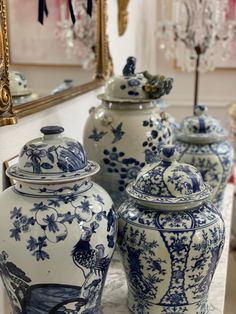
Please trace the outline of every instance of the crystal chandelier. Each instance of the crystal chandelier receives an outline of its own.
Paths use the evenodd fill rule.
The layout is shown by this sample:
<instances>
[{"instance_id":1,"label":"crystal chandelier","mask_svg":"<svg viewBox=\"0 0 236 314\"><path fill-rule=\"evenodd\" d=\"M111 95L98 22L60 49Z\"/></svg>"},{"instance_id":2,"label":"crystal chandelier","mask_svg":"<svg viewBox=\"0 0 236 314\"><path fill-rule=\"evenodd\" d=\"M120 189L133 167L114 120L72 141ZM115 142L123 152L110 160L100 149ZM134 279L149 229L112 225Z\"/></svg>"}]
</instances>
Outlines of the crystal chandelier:
<instances>
[{"instance_id":1,"label":"crystal chandelier","mask_svg":"<svg viewBox=\"0 0 236 314\"><path fill-rule=\"evenodd\" d=\"M197 65L198 71L202 72L214 70L216 57L216 52L221 51L221 57L225 59L229 57L230 53L230 47L235 31L236 20L231 19L232 14L229 14L229 0L158 0L161 14L160 22L158 22L157 36L161 39L160 48L165 49L165 53L166 57L176 59L177 64L182 70L189 71L194 71Z\"/></svg>"}]
</instances>

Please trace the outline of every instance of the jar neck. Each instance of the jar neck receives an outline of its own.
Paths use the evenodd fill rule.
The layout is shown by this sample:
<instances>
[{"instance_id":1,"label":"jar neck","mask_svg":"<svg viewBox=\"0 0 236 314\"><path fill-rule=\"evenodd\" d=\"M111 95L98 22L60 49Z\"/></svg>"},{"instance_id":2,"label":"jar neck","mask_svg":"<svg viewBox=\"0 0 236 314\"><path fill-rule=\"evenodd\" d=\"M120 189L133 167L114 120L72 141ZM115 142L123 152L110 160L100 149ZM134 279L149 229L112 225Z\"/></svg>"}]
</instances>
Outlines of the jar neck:
<instances>
[{"instance_id":1,"label":"jar neck","mask_svg":"<svg viewBox=\"0 0 236 314\"><path fill-rule=\"evenodd\" d=\"M26 196L41 197L47 197L51 196L52 197L62 195L77 194L82 193L88 190L92 187L92 182L90 178L85 178L87 179L78 180L74 182L67 183L49 184L42 184L29 183L18 181L16 183L14 187L14 192L22 194Z\"/></svg>"},{"instance_id":2,"label":"jar neck","mask_svg":"<svg viewBox=\"0 0 236 314\"><path fill-rule=\"evenodd\" d=\"M157 108L153 101L144 103L140 102L135 103L121 102L123 103L113 102L103 101L102 104L105 108L115 110L140 110Z\"/></svg>"}]
</instances>

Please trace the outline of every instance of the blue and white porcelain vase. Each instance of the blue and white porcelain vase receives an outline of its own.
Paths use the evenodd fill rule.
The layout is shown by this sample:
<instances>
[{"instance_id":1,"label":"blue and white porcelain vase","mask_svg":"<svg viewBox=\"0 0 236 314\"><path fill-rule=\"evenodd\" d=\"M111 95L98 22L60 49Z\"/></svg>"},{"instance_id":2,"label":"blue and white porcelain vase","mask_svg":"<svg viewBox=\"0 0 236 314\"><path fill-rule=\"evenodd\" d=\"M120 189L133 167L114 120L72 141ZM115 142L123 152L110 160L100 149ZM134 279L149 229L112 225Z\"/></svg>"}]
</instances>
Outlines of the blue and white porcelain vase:
<instances>
[{"instance_id":1,"label":"blue and white porcelain vase","mask_svg":"<svg viewBox=\"0 0 236 314\"><path fill-rule=\"evenodd\" d=\"M130 310L136 314L204 314L208 313L207 301L209 288L224 245L224 223L220 213L208 199L211 191L205 184L198 170L189 164L176 162L175 146L164 146L162 153L162 160L144 167L135 180L128 185L127 190L131 198L122 204L119 209L118 243L128 283L128 305Z\"/></svg>"},{"instance_id":2,"label":"blue and white porcelain vase","mask_svg":"<svg viewBox=\"0 0 236 314\"><path fill-rule=\"evenodd\" d=\"M209 183L213 190L213 201L218 208L221 208L225 189L231 174L232 170L234 155L233 146L226 140L227 134L226 130L223 129L219 121L208 115L207 114L207 107L204 105L198 105L195 110L195 115L191 117L187 117L181 122L180 127L177 133L177 147L180 154L180 161L188 163L195 166L201 173L205 182Z\"/></svg>"},{"instance_id":3,"label":"blue and white porcelain vase","mask_svg":"<svg viewBox=\"0 0 236 314\"><path fill-rule=\"evenodd\" d=\"M167 115L155 104L155 100L170 92L172 87L173 79L162 76L153 76L146 72L139 73L135 74L135 57L129 57L123 71L123 76L118 76L111 78L108 82L104 94L97 97L102 100L102 104L96 108L92 108L84 130L84 146L90 158L98 162L101 167L101 171L95 176L95 181L102 185L110 194L116 205L120 204L123 199L127 197L125 190L126 185L137 176L137 174L144 165L154 161L158 156L160 147L163 143L168 144L172 144L172 129Z\"/></svg>"},{"instance_id":4,"label":"blue and white porcelain vase","mask_svg":"<svg viewBox=\"0 0 236 314\"><path fill-rule=\"evenodd\" d=\"M1 209L0 232L0 274L10 299L13 314L31 314L35 313L46 314L80 314L101 313L100 308L101 296L107 272L114 249L116 238L116 214L114 213L112 200L105 190L90 179L99 169L99 165L95 162L87 160L85 152L80 143L70 138L62 137L63 127L42 127L43 137L35 139L25 144L20 154L18 164L10 167L7 171L7 175L15 180L16 184L0 194Z\"/></svg>"}]
</instances>

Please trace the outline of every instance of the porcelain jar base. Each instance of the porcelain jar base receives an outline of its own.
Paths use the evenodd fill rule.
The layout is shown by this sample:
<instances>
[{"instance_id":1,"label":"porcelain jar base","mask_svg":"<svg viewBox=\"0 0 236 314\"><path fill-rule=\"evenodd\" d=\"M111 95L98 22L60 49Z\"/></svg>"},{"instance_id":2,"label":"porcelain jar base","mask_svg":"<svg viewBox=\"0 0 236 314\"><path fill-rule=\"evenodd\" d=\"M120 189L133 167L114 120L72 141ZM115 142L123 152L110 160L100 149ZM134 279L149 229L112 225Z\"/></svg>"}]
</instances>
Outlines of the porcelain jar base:
<instances>
[{"instance_id":1,"label":"porcelain jar base","mask_svg":"<svg viewBox=\"0 0 236 314\"><path fill-rule=\"evenodd\" d=\"M167 306L155 305L150 305L148 309L142 309L140 308L140 304L138 305L135 301L135 300L129 292L128 297L128 307L131 312L135 314L207 314L209 313L209 309L208 305L207 300L203 300L202 302L197 302L190 305L177 306L165 305Z\"/></svg>"}]
</instances>

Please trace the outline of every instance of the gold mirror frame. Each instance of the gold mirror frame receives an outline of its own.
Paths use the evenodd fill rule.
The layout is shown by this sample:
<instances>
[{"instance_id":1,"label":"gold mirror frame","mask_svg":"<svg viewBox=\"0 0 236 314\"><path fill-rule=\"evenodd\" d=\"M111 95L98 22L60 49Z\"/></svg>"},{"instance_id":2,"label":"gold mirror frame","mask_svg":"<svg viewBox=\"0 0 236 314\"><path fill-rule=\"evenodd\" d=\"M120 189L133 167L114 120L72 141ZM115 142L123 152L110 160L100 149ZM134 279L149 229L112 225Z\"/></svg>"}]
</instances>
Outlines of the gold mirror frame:
<instances>
[{"instance_id":1,"label":"gold mirror frame","mask_svg":"<svg viewBox=\"0 0 236 314\"><path fill-rule=\"evenodd\" d=\"M8 125L18 123L15 114L13 113L12 100L9 87L9 75L8 71L9 67L9 55L8 38L7 33L6 4L6 0L0 0L0 126Z\"/></svg>"},{"instance_id":2,"label":"gold mirror frame","mask_svg":"<svg viewBox=\"0 0 236 314\"><path fill-rule=\"evenodd\" d=\"M112 61L109 53L107 36L106 32L107 20L107 0L97 0L97 36L96 67L96 71L94 80L88 83L74 87L53 96L47 96L37 100L21 105L14 109L12 105L12 100L9 88L9 79L8 75L9 63L9 55L7 29L7 23L6 0L0 0L0 17L1 21L0 26L0 43L1 47L0 52L0 126L16 123L17 119L46 109L80 95L102 86L107 78L112 75L113 70Z\"/></svg>"}]
</instances>

